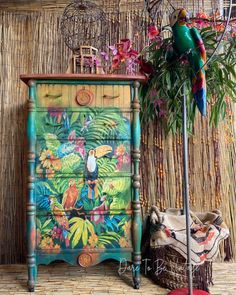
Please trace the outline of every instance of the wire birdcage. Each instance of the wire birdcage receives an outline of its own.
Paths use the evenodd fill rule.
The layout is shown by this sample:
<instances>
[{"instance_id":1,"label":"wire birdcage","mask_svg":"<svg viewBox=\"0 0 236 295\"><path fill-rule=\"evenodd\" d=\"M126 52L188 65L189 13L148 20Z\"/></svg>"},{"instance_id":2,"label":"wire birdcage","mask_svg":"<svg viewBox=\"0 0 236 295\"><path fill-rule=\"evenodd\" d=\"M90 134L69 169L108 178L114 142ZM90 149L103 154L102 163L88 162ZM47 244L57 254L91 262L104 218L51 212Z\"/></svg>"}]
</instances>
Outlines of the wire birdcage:
<instances>
[{"instance_id":1,"label":"wire birdcage","mask_svg":"<svg viewBox=\"0 0 236 295\"><path fill-rule=\"evenodd\" d=\"M101 48L104 42L104 36L106 32L106 16L103 10L99 6L94 3L90 1L84 0L75 0L67 6L62 14L60 26L62 35L63 35L66 45L73 51L79 50L80 45L88 45L97 47Z\"/></svg>"}]
</instances>

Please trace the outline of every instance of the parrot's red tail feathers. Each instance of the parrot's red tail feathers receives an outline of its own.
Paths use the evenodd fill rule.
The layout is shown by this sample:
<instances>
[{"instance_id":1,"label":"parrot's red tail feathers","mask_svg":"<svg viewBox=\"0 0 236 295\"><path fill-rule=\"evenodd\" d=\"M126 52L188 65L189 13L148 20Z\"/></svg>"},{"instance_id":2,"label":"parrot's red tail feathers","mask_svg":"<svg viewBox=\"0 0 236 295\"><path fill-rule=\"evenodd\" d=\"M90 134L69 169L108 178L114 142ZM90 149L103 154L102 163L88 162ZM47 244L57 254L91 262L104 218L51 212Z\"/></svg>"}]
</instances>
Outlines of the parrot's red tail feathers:
<instances>
[{"instance_id":1,"label":"parrot's red tail feathers","mask_svg":"<svg viewBox=\"0 0 236 295\"><path fill-rule=\"evenodd\" d=\"M196 103L199 110L203 116L206 116L206 81L205 72L201 69L193 79L192 82L192 89L194 98Z\"/></svg>"}]
</instances>

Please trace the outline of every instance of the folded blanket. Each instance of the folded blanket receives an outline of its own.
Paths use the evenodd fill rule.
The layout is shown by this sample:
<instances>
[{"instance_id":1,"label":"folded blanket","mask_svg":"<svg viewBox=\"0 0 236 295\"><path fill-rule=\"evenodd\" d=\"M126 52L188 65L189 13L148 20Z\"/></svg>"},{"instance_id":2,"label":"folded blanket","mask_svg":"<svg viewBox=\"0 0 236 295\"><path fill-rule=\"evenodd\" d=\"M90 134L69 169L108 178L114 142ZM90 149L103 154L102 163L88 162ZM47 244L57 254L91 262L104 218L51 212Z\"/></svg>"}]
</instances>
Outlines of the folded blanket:
<instances>
[{"instance_id":1,"label":"folded blanket","mask_svg":"<svg viewBox=\"0 0 236 295\"><path fill-rule=\"evenodd\" d=\"M191 213L190 224L191 222L191 261L193 265L198 265L202 264L206 261L212 261L217 255L219 251L219 243L229 237L229 229L223 221L219 211L212 211L214 212L198 213L197 214ZM178 209L171 209L164 213L159 211L156 206L152 206L150 213L150 247L155 248L167 245L177 251L185 258L187 258L187 243L186 238L185 215L179 215L180 213Z\"/></svg>"}]
</instances>

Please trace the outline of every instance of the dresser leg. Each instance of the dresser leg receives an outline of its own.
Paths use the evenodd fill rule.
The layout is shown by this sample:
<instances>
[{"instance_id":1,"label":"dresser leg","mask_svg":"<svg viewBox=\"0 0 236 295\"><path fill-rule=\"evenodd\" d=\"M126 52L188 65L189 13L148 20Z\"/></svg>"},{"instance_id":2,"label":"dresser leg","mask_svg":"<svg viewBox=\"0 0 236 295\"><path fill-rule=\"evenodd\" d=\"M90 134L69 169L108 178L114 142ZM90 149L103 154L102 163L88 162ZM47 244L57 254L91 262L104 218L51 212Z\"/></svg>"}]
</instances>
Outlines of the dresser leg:
<instances>
[{"instance_id":1,"label":"dresser leg","mask_svg":"<svg viewBox=\"0 0 236 295\"><path fill-rule=\"evenodd\" d=\"M133 264L133 268L132 272L133 278L133 283L134 289L139 289L140 287L141 280L140 271L140 262L136 260L136 263Z\"/></svg>"},{"instance_id":2,"label":"dresser leg","mask_svg":"<svg viewBox=\"0 0 236 295\"><path fill-rule=\"evenodd\" d=\"M28 266L28 291L30 292L34 292L36 282L37 278L37 266Z\"/></svg>"},{"instance_id":3,"label":"dresser leg","mask_svg":"<svg viewBox=\"0 0 236 295\"><path fill-rule=\"evenodd\" d=\"M34 289L36 288L32 287L28 287L28 291L30 292L34 292Z\"/></svg>"},{"instance_id":4,"label":"dresser leg","mask_svg":"<svg viewBox=\"0 0 236 295\"><path fill-rule=\"evenodd\" d=\"M140 287L141 280L140 273L137 274L137 272L136 274L134 270L133 275L133 279L134 289L139 289Z\"/></svg>"}]
</instances>

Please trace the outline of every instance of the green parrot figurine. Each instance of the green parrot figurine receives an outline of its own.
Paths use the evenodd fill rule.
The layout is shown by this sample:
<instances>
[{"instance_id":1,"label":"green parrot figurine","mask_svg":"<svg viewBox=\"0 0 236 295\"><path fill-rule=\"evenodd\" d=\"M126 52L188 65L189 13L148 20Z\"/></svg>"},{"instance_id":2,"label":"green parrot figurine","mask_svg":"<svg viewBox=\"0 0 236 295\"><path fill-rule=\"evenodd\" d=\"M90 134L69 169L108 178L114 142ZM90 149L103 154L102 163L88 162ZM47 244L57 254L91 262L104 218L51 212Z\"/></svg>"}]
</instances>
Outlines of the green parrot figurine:
<instances>
[{"instance_id":1,"label":"green parrot figurine","mask_svg":"<svg viewBox=\"0 0 236 295\"><path fill-rule=\"evenodd\" d=\"M193 70L192 83L192 90L195 101L199 110L203 116L206 116L206 106L207 102L206 95L206 83L205 70L204 66L206 62L206 52L205 47L203 41L199 32L196 28L190 28L187 26L188 18L188 12L184 9L179 9L174 11L170 17L170 24L172 28L174 42L173 47L178 55L182 55L186 54L189 62Z\"/></svg>"}]
</instances>

